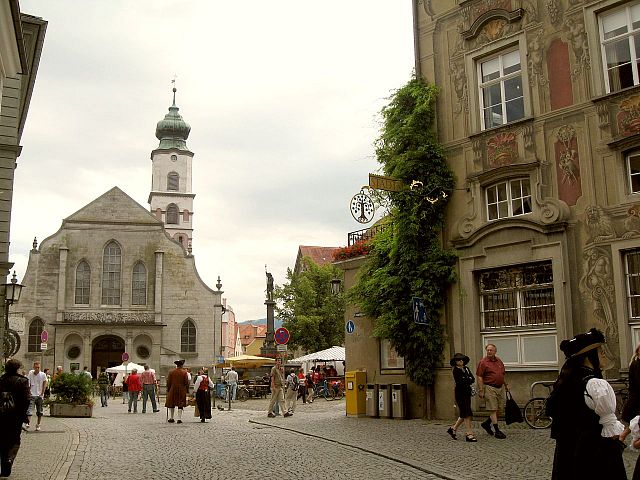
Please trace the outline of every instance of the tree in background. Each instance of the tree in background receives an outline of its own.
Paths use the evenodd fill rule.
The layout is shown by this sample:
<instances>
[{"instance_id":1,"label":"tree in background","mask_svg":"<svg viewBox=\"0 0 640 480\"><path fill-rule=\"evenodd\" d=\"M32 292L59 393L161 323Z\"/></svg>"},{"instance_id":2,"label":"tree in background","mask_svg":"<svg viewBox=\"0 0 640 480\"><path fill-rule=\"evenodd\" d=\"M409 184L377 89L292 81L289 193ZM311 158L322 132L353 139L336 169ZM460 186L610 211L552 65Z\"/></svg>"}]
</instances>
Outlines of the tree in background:
<instances>
[{"instance_id":1,"label":"tree in background","mask_svg":"<svg viewBox=\"0 0 640 480\"><path fill-rule=\"evenodd\" d=\"M399 355L404 356L407 375L418 385L427 386L433 383L435 370L441 363L444 344L444 329L441 323L441 315L448 287L455 281L455 252L442 248L442 231L447 202L455 183L438 142L433 123L437 89L419 79L414 78L393 94L388 105L382 109L383 125L376 146L376 154L385 174L401 181L408 187L398 192L389 193L389 213L386 219L387 228L375 235L367 259L360 272L358 282L350 292L351 298L369 318L374 319L374 334L381 338L388 339ZM414 323L412 297L423 298L426 311L427 325Z\"/></svg>"},{"instance_id":2,"label":"tree in background","mask_svg":"<svg viewBox=\"0 0 640 480\"><path fill-rule=\"evenodd\" d=\"M287 274L287 282L275 288L276 311L277 317L283 320L283 326L289 330L291 338L289 342L290 347L295 348L299 347L307 352L313 352L344 344L344 320L345 302L343 294L335 295L331 293L331 279L336 278L342 278L342 270L330 264L319 266L308 257L303 257L303 270L299 273L294 273L289 268Z\"/></svg>"}]
</instances>

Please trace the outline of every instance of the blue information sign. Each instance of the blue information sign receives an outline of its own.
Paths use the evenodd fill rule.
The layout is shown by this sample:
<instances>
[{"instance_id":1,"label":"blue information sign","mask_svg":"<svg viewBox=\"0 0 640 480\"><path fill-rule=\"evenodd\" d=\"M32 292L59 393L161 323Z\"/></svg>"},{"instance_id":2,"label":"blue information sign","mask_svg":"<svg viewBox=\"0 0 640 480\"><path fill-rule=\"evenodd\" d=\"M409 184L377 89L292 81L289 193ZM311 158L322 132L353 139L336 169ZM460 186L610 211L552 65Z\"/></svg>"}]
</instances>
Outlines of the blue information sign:
<instances>
[{"instance_id":1,"label":"blue information sign","mask_svg":"<svg viewBox=\"0 0 640 480\"><path fill-rule=\"evenodd\" d=\"M355 330L355 325L353 321L352 320L348 320L346 324L346 331L348 334L352 334Z\"/></svg>"},{"instance_id":2,"label":"blue information sign","mask_svg":"<svg viewBox=\"0 0 640 480\"><path fill-rule=\"evenodd\" d=\"M423 299L416 297L412 297L413 305L413 310L414 322L418 324L427 324L426 313L424 304Z\"/></svg>"}]
</instances>

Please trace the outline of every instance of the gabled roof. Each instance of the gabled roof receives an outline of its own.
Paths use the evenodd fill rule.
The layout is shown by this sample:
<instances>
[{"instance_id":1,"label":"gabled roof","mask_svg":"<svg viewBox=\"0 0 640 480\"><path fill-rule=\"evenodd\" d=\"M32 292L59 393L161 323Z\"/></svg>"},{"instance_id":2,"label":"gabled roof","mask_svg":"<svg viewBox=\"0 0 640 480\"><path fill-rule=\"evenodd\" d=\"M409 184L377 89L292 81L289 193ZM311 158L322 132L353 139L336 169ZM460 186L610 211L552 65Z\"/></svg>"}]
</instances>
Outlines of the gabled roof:
<instances>
[{"instance_id":1,"label":"gabled roof","mask_svg":"<svg viewBox=\"0 0 640 480\"><path fill-rule=\"evenodd\" d=\"M319 266L334 262L333 256L334 252L340 247L305 246L300 244L294 269L294 273L301 271L302 265L302 259L305 257L310 257L313 262Z\"/></svg>"},{"instance_id":2,"label":"gabled roof","mask_svg":"<svg viewBox=\"0 0 640 480\"><path fill-rule=\"evenodd\" d=\"M63 224L76 223L127 224L150 225L161 226L162 222L155 217L146 209L117 187L113 188L88 204L70 216L63 220Z\"/></svg>"},{"instance_id":3,"label":"gabled roof","mask_svg":"<svg viewBox=\"0 0 640 480\"><path fill-rule=\"evenodd\" d=\"M238 324L238 332L240 337L241 345L246 346L253 342L255 338L266 338L267 326L265 325Z\"/></svg>"}]
</instances>

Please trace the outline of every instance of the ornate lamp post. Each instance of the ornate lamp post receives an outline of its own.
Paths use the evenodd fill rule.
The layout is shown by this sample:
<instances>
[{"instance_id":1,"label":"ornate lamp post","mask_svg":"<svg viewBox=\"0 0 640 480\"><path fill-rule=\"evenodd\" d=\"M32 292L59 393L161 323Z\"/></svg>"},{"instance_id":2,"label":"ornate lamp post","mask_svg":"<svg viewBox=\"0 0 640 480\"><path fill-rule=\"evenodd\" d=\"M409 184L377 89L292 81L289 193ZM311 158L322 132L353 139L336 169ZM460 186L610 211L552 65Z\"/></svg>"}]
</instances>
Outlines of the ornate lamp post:
<instances>
[{"instance_id":1,"label":"ornate lamp post","mask_svg":"<svg viewBox=\"0 0 640 480\"><path fill-rule=\"evenodd\" d=\"M4 321L0 322L0 337L2 340L2 355L3 363L6 363L7 358L11 357L17 353L20 347L20 338L17 332L9 328L8 318L9 318L9 306L18 302L20 297L23 285L17 283L17 279L15 270L10 283L0 285L0 295L4 295Z\"/></svg>"}]
</instances>

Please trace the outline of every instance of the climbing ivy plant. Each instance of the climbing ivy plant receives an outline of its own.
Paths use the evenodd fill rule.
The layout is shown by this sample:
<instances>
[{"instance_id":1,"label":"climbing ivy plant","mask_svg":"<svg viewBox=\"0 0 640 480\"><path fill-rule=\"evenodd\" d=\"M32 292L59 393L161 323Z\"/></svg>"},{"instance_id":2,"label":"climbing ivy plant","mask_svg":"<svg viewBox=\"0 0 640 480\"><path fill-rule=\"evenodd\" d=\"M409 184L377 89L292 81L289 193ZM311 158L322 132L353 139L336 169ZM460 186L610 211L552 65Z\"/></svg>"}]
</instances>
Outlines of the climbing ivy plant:
<instances>
[{"instance_id":1,"label":"climbing ivy plant","mask_svg":"<svg viewBox=\"0 0 640 480\"><path fill-rule=\"evenodd\" d=\"M453 174L447 165L434 128L434 110L437 93L436 87L414 77L404 86L393 93L388 104L381 112L383 122L380 135L376 142L376 155L385 175L398 179L408 186L413 183L414 187L390 193L390 205L386 228L374 237L368 257L360 272L358 281L350 293L351 299L369 317L375 319L374 334L381 338L388 339L399 355L404 356L406 373L417 384L425 386L433 384L435 369L440 366L444 345L444 330L440 320L447 290L455 280L454 266L456 259L454 251L442 247L442 230L449 196L454 186ZM427 325L414 323L412 297L422 298L425 306Z\"/></svg>"}]
</instances>

